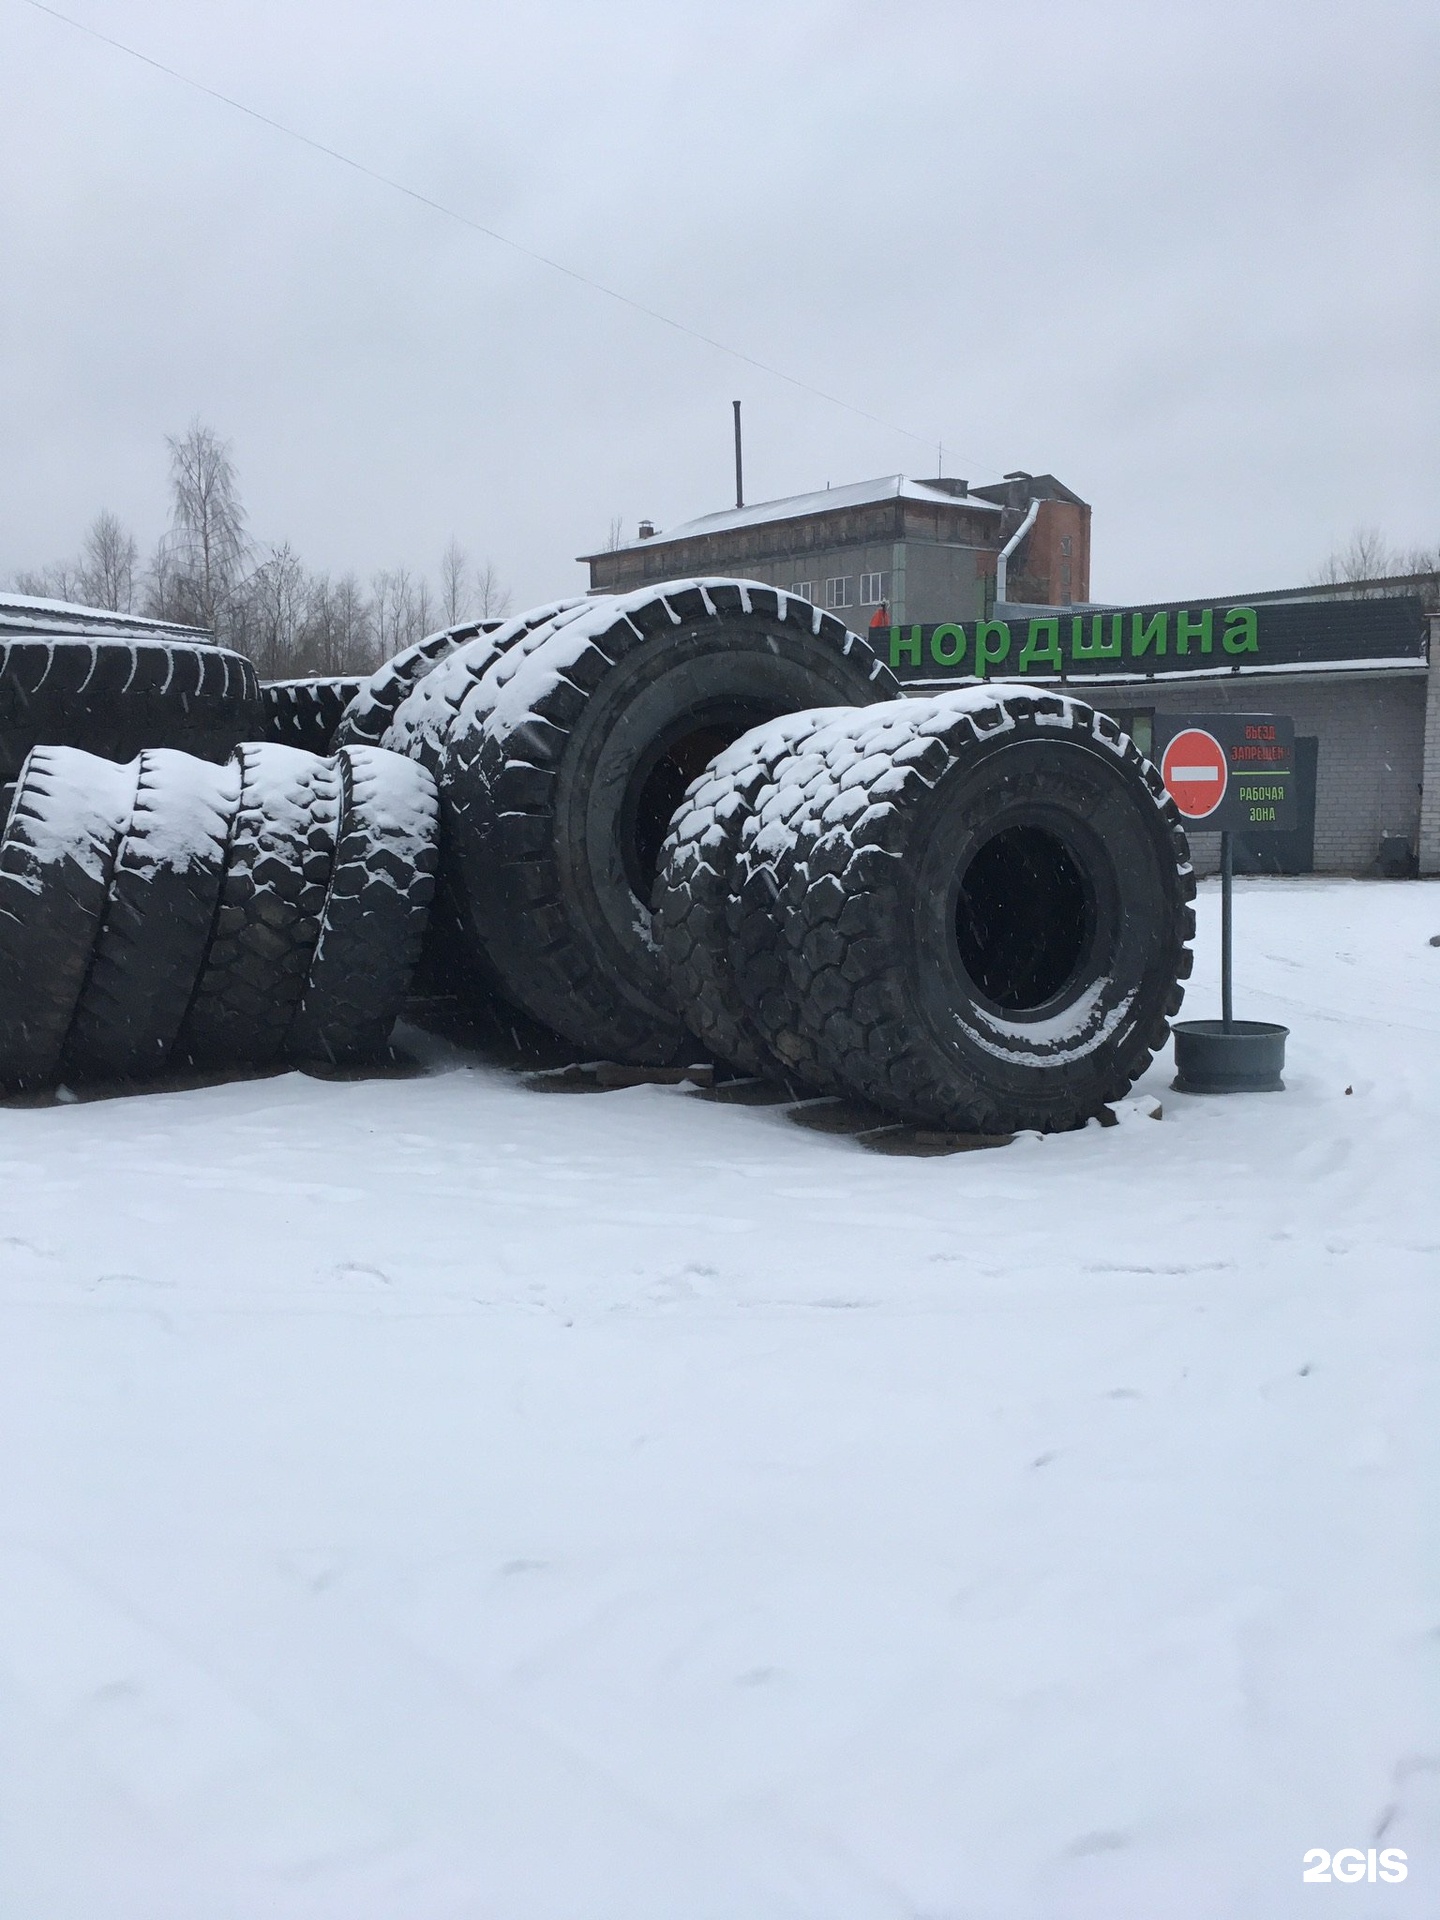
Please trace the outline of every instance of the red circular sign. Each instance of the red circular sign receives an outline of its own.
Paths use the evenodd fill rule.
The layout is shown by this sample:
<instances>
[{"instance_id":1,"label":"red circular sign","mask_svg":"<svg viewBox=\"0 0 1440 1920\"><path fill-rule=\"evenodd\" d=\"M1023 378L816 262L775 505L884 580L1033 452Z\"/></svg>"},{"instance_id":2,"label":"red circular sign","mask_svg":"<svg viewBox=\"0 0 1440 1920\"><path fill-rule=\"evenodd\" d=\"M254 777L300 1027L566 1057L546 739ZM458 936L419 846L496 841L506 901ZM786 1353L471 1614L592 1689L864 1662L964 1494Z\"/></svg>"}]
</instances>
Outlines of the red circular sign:
<instances>
[{"instance_id":1,"label":"red circular sign","mask_svg":"<svg viewBox=\"0 0 1440 1920\"><path fill-rule=\"evenodd\" d=\"M1204 819L1218 808L1225 796L1228 776L1226 757L1221 745L1209 732L1196 728L1190 728L1176 735L1164 751L1161 766L1162 779L1182 815L1191 820Z\"/></svg>"}]
</instances>

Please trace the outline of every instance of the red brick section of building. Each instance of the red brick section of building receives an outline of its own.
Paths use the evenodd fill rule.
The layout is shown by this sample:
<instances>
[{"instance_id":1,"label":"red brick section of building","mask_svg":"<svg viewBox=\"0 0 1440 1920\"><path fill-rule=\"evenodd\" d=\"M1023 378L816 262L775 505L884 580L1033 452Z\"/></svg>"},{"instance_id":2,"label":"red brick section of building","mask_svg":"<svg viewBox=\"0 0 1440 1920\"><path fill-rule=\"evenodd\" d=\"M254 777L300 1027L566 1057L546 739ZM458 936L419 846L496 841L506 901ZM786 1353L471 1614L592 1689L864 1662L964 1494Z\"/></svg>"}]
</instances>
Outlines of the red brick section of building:
<instances>
[{"instance_id":1,"label":"red brick section of building","mask_svg":"<svg viewBox=\"0 0 1440 1920\"><path fill-rule=\"evenodd\" d=\"M1052 476L1017 473L994 485L971 488L971 494L1002 505L1004 519L997 547L1004 544L1022 522L1032 499L1040 502L1035 523L1008 563L1007 601L1060 606L1089 601L1091 507ZM993 560L987 570L993 578Z\"/></svg>"}]
</instances>

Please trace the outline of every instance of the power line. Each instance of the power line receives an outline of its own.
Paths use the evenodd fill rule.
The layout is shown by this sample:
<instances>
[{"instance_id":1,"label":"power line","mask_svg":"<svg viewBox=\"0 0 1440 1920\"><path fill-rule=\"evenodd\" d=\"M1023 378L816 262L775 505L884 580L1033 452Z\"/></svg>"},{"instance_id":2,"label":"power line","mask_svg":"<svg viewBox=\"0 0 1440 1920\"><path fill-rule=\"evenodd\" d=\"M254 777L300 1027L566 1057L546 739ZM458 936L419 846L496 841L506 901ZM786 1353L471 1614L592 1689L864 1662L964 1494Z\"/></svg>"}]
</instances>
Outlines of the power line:
<instances>
[{"instance_id":1,"label":"power line","mask_svg":"<svg viewBox=\"0 0 1440 1920\"><path fill-rule=\"evenodd\" d=\"M656 322L808 394L928 448L936 443L933 435L918 434L824 390L799 377L702 332L492 228L462 212L253 107L170 66L135 47L66 14L42 0L24 0L30 7L273 130L381 185L545 267Z\"/></svg>"}]
</instances>

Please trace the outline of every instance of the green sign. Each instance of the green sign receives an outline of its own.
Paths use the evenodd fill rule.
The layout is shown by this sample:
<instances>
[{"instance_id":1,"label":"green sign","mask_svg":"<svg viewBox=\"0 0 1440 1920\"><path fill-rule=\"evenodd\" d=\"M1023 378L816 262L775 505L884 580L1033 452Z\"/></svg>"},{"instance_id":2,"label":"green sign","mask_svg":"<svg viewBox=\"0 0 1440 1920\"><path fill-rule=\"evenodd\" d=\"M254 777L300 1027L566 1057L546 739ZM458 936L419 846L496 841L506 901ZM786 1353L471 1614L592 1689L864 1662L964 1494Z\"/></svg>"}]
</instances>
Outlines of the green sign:
<instances>
[{"instance_id":1,"label":"green sign","mask_svg":"<svg viewBox=\"0 0 1440 1920\"><path fill-rule=\"evenodd\" d=\"M1423 607L1415 596L1392 596L1369 600L1288 601L1245 605L1215 603L1038 614L1022 619L891 626L881 654L901 679L1146 676L1262 665L1302 666L1340 661L1423 660L1427 643Z\"/></svg>"}]
</instances>

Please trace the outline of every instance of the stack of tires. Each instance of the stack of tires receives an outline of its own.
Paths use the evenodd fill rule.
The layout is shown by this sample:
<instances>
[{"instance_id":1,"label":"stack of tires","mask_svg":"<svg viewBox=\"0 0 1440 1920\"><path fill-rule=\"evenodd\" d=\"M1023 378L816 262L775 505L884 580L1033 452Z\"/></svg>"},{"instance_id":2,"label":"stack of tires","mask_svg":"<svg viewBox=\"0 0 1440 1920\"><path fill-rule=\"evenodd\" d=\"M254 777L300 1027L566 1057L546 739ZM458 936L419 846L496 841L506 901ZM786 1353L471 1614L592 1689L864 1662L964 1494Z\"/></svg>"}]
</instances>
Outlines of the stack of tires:
<instances>
[{"instance_id":1,"label":"stack of tires","mask_svg":"<svg viewBox=\"0 0 1440 1920\"><path fill-rule=\"evenodd\" d=\"M0 1084L27 1087L63 1075L132 1078L174 1064L360 1059L382 1046L407 988L435 891L430 967L491 1009L525 1015L591 1059L667 1069L709 1057L797 1090L854 1098L904 1120L975 1133L1074 1126L1125 1092L1165 1038L1190 968L1194 885L1183 828L1157 774L1112 721L1065 693L997 682L935 699L909 699L866 641L808 602L759 583L698 578L446 629L363 680L257 684L249 664L214 647L108 642L0 668L0 770L14 787L0 851Z\"/></svg>"},{"instance_id":2,"label":"stack of tires","mask_svg":"<svg viewBox=\"0 0 1440 1920\"><path fill-rule=\"evenodd\" d=\"M8 791L0 843L0 1086L13 1092L67 1080L140 1080L168 1068L363 1060L385 1047L422 944L438 856L434 780L417 764L370 746L320 754L256 737L264 724L265 704L251 663L218 647L160 640L55 638L0 643L0 760Z\"/></svg>"},{"instance_id":3,"label":"stack of tires","mask_svg":"<svg viewBox=\"0 0 1440 1920\"><path fill-rule=\"evenodd\" d=\"M1193 877L1181 822L1156 773L1114 723L1068 695L1002 684L931 700L909 700L866 642L810 603L757 583L695 579L612 598L542 608L376 679L341 720L337 738L358 727L432 771L440 792L443 858L437 932L467 993L529 1016L592 1058L659 1067L710 1057L803 1091L854 1097L905 1120L973 1132L1075 1126L1126 1091L1165 1039L1191 963Z\"/></svg>"},{"instance_id":4,"label":"stack of tires","mask_svg":"<svg viewBox=\"0 0 1440 1920\"><path fill-rule=\"evenodd\" d=\"M667 980L649 909L666 833L690 782L754 725L797 710L895 699L899 686L868 645L829 614L779 590L734 580L678 581L629 595L544 607L458 645L396 704L381 739L435 773L442 810L442 873L437 928L468 991L518 1011L568 1040L585 1057L662 1067L695 1059L695 1042Z\"/></svg>"},{"instance_id":5,"label":"stack of tires","mask_svg":"<svg viewBox=\"0 0 1440 1920\"><path fill-rule=\"evenodd\" d=\"M780 1078L798 1091L849 1097L909 1123L976 1133L1073 1128L1125 1093L1166 1039L1192 959L1194 881L1181 820L1157 773L1113 721L1068 695L1001 684L869 710L797 715L744 737L691 787L669 830L654 901L661 959L673 995L698 1039L744 1073Z\"/></svg>"}]
</instances>

